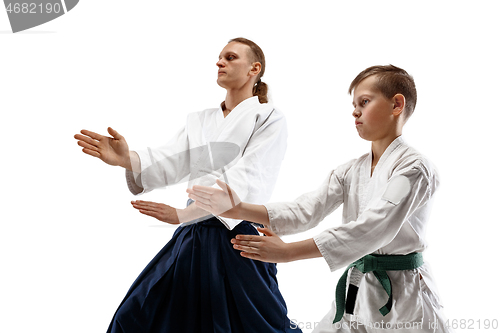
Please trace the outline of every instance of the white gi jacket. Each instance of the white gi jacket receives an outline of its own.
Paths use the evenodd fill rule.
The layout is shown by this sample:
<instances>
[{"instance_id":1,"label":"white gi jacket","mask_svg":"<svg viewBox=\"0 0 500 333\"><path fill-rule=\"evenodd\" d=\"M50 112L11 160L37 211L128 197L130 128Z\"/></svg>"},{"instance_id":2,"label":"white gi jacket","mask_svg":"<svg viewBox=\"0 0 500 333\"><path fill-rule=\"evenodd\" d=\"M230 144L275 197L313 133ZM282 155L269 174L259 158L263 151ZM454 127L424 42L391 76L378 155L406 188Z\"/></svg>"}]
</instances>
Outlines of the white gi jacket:
<instances>
[{"instance_id":1,"label":"white gi jacket","mask_svg":"<svg viewBox=\"0 0 500 333\"><path fill-rule=\"evenodd\" d=\"M225 118L221 107L188 114L185 127L167 144L159 148L137 151L141 164L141 175L135 178L131 171L126 172L127 183L130 191L135 195L148 192L154 189L186 181L190 189L193 185L216 186L216 178L224 181L232 187L243 201L262 205L270 199L286 149L287 127L284 115L269 103L260 104L257 96L241 101ZM230 230L234 228L241 220L218 217ZM213 149L215 142L227 146L223 149ZM220 160L226 161L221 165Z\"/></svg>"},{"instance_id":2,"label":"white gi jacket","mask_svg":"<svg viewBox=\"0 0 500 333\"><path fill-rule=\"evenodd\" d=\"M403 255L415 252L422 252L426 248L425 233L434 194L439 183L437 174L430 162L416 151L405 144L402 137L398 137L385 150L371 176L372 153L368 153L333 170L321 186L316 190L298 197L294 202L264 204L267 208L272 230L281 235L297 233L314 227L343 203L343 218L342 225L328 229L313 238L315 243L332 271L343 268L358 259L368 254L394 254ZM393 288L393 308L385 317L378 311L386 302L388 297L383 288L372 272L363 274L352 269L347 282L360 286L353 315L345 314L344 321L354 321L366 325L384 322L388 328L407 323L416 324L423 322L425 305L438 311L440 307L427 263L414 270L388 272ZM335 313L335 301L332 310L323 320L331 324ZM428 304L424 305L423 293ZM352 281L353 275L357 281Z\"/></svg>"}]
</instances>

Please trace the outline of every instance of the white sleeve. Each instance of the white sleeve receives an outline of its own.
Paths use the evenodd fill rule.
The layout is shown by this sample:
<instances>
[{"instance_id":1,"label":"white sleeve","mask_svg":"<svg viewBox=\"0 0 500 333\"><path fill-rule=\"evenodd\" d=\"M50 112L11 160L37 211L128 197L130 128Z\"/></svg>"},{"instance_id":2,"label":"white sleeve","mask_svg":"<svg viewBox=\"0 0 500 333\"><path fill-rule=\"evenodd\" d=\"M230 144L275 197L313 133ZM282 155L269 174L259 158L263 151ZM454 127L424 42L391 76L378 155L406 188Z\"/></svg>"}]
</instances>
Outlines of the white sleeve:
<instances>
[{"instance_id":1,"label":"white sleeve","mask_svg":"<svg viewBox=\"0 0 500 333\"><path fill-rule=\"evenodd\" d=\"M280 167L286 151L287 142L287 126L285 117L281 114L277 112L273 112L269 118L254 132L249 140L241 158L223 174L218 179L228 183L231 188L234 189L242 201L257 204L263 204L269 200L278 177ZM221 221L232 229L241 220L235 220L217 216ZM218 187L215 183L214 187Z\"/></svg>"},{"instance_id":2,"label":"white sleeve","mask_svg":"<svg viewBox=\"0 0 500 333\"><path fill-rule=\"evenodd\" d=\"M417 167L392 176L385 187L369 202L367 208L358 216L357 220L328 229L313 238L315 242L326 261L332 271L343 267L368 254L372 253L391 242L395 238L403 224L414 211L428 202L434 191L435 182L424 169Z\"/></svg>"},{"instance_id":3,"label":"white sleeve","mask_svg":"<svg viewBox=\"0 0 500 333\"><path fill-rule=\"evenodd\" d=\"M343 188L342 181L334 170L329 175L319 188L311 192L302 195L292 202L282 203L269 203L265 204L268 214L270 222L271 230L280 235L292 234L304 231L312 228L318 225L325 217L331 213L343 203Z\"/></svg>"},{"instance_id":4,"label":"white sleeve","mask_svg":"<svg viewBox=\"0 0 500 333\"><path fill-rule=\"evenodd\" d=\"M166 145L156 148L147 148L146 150L136 151L140 159L141 171L140 175L135 175L132 171L126 170L126 176L127 184L130 191L135 195L149 192L155 189L178 183L184 180L190 174L190 158L189 145L186 126L176 134Z\"/></svg>"}]
</instances>

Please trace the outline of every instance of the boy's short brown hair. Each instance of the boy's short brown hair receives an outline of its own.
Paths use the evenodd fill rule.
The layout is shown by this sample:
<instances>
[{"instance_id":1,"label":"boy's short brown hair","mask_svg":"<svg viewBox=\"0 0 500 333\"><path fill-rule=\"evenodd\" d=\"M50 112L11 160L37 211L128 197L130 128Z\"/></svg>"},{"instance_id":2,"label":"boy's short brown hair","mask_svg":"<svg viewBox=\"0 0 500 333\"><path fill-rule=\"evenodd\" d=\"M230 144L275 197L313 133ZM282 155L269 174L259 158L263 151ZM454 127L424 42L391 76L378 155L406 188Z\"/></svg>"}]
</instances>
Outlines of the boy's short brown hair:
<instances>
[{"instance_id":1,"label":"boy's short brown hair","mask_svg":"<svg viewBox=\"0 0 500 333\"><path fill-rule=\"evenodd\" d=\"M350 83L349 92L350 95L359 83L368 77L376 75L378 79L374 87L379 90L385 97L389 99L393 97L398 93L404 95L406 102L404 116L405 121L409 118L415 109L417 98L417 93L415 84L412 76L402 69L392 65L385 66L373 66L366 69L357 75L355 79Z\"/></svg>"}]
</instances>

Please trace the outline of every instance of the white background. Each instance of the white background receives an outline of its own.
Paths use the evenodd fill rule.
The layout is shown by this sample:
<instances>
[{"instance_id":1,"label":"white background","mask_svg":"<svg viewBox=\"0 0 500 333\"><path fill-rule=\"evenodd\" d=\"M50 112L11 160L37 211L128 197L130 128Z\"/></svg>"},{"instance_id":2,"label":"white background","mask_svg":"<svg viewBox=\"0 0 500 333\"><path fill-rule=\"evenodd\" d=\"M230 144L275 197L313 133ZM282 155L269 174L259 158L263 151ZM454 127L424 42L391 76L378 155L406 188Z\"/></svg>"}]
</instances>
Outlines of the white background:
<instances>
[{"instance_id":1,"label":"white background","mask_svg":"<svg viewBox=\"0 0 500 333\"><path fill-rule=\"evenodd\" d=\"M289 130L288 150L272 201L290 200L318 186L332 168L369 151L371 145L357 136L352 115L352 98L346 92L351 81L362 69L375 64L395 64L414 75L418 91L418 105L404 132L407 141L430 158L440 170L441 182L427 236L429 244L425 257L432 267L449 320L467 320L477 332L484 320L499 320L496 254L498 250L498 165L499 83L498 10L497 1L306 1L177 1L83 0L69 13L49 23L18 34L12 34L6 12L0 9L0 126L1 151L0 252L1 258L0 333L29 332L74 333L105 332L112 315L136 276L176 230L134 210L129 202L135 198L127 190L123 171L82 153L72 136L84 128L104 134L109 125L125 136L132 150L163 144L184 124L186 113L218 106L226 92L215 83L217 55L231 37L245 36L257 42L265 51L268 66L263 80L270 85L273 102L287 115ZM280 287L289 308L289 317L310 328L328 312L340 272L331 273L322 258L278 265ZM145 195L141 198L183 207L186 200L185 184ZM339 210L310 232L285 238L285 242L308 238L341 221Z\"/></svg>"}]
</instances>

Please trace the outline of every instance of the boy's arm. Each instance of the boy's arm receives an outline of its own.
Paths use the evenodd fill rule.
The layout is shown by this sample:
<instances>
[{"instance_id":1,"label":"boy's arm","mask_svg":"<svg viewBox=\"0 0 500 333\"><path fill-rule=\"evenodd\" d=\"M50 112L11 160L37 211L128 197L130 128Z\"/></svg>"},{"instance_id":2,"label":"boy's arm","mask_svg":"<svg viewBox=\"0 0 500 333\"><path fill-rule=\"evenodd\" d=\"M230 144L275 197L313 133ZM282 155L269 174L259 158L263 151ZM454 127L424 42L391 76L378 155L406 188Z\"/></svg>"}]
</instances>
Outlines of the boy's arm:
<instances>
[{"instance_id":1,"label":"boy's arm","mask_svg":"<svg viewBox=\"0 0 500 333\"><path fill-rule=\"evenodd\" d=\"M364 256L376 251L390 243L397 235L403 225L414 212L419 208L425 205L431 198L437 186L437 180L434 175L428 173L417 167L393 176L389 181L386 187L370 201L367 208L355 220L327 230L314 237L314 241L332 271L347 265Z\"/></svg>"},{"instance_id":2,"label":"boy's arm","mask_svg":"<svg viewBox=\"0 0 500 333\"><path fill-rule=\"evenodd\" d=\"M404 174L393 177L385 189L356 220L325 231L312 239L288 244L281 241L277 235L265 229L258 229L267 236L238 235L232 241L234 248L243 251L241 255L248 258L271 262L286 262L323 256L332 271L351 263L367 254L372 253L391 242L399 231L402 225L415 210L425 204L431 197L435 189L436 181L435 177L427 177L421 170L415 169Z\"/></svg>"},{"instance_id":3,"label":"boy's arm","mask_svg":"<svg viewBox=\"0 0 500 333\"><path fill-rule=\"evenodd\" d=\"M225 183L219 180L216 180L217 185L222 189L218 189L211 187L196 185L191 189L188 188L186 191L191 199L195 201L195 205L191 205L217 216L234 219L238 219L269 225L269 219L265 206L241 202L240 198L234 190Z\"/></svg>"},{"instance_id":4,"label":"boy's arm","mask_svg":"<svg viewBox=\"0 0 500 333\"><path fill-rule=\"evenodd\" d=\"M279 263L321 257L321 253L315 243L313 239L309 239L302 241L291 243L284 243L277 235L267 228L259 228L257 229L266 236L244 235L237 235L236 238L231 240L235 249L241 251L241 256L251 259L274 263Z\"/></svg>"},{"instance_id":5,"label":"boy's arm","mask_svg":"<svg viewBox=\"0 0 500 333\"><path fill-rule=\"evenodd\" d=\"M314 227L343 202L343 187L337 174L333 170L328 177L317 190L304 194L292 202L258 205L242 202L234 190L222 181L216 180L221 189L196 185L191 189L187 189L190 198L195 200L197 206L215 215L224 217L249 221L263 224L270 227L275 232L279 234L291 234L303 231Z\"/></svg>"},{"instance_id":6,"label":"boy's arm","mask_svg":"<svg viewBox=\"0 0 500 333\"><path fill-rule=\"evenodd\" d=\"M343 173L342 168L332 171L329 175L317 189L311 192L302 195L291 202L269 203L265 204L269 218L270 229L280 235L295 234L312 228L318 225L324 218L330 214L342 204L344 199L344 191L342 178Z\"/></svg>"}]
</instances>

